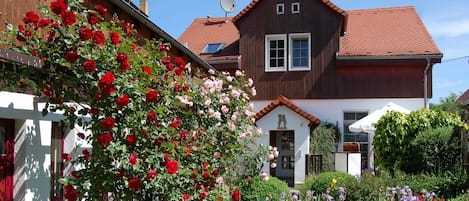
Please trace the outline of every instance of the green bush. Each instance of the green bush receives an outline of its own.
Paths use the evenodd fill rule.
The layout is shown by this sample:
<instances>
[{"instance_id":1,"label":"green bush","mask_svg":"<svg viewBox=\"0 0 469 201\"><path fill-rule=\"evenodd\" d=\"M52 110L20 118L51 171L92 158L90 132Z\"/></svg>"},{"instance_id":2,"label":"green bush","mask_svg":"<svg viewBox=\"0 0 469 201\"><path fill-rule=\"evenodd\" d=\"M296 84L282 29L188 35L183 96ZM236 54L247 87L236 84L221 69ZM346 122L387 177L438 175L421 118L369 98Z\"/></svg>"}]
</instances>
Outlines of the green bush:
<instances>
[{"instance_id":1,"label":"green bush","mask_svg":"<svg viewBox=\"0 0 469 201\"><path fill-rule=\"evenodd\" d=\"M419 191L423 189L434 192L440 197L448 198L452 198L456 197L467 190L469 190L469 175L463 170L457 170L459 171L448 172L437 174L427 174L413 175L409 176L402 182L401 186L406 185L410 186L415 192Z\"/></svg>"},{"instance_id":2,"label":"green bush","mask_svg":"<svg viewBox=\"0 0 469 201\"><path fill-rule=\"evenodd\" d=\"M334 166L333 161L333 156L334 158L333 152L335 151L335 147L337 139L337 136L340 136L340 133L335 125L331 124L322 124L317 127L312 131L310 141L310 152L313 154L322 154L323 158L323 171L332 171Z\"/></svg>"},{"instance_id":3,"label":"green bush","mask_svg":"<svg viewBox=\"0 0 469 201\"><path fill-rule=\"evenodd\" d=\"M287 197L290 193L289 188L287 183L278 179L274 177L270 177L266 182L261 177L257 177L246 183L242 186L241 194L242 200L257 201L265 201L268 196L272 200L279 200L283 191Z\"/></svg>"},{"instance_id":4,"label":"green bush","mask_svg":"<svg viewBox=\"0 0 469 201\"><path fill-rule=\"evenodd\" d=\"M347 184L354 183L358 183L358 180L353 176L343 172L325 172L318 175L311 176L307 178L304 184L300 187L301 197L305 197L307 191L311 190L315 192L315 196L322 193L327 191L325 190L330 190L332 196L337 198L337 191L338 187L344 187L348 194L348 189L346 188Z\"/></svg>"},{"instance_id":5,"label":"green bush","mask_svg":"<svg viewBox=\"0 0 469 201\"><path fill-rule=\"evenodd\" d=\"M441 172L445 170L453 170L461 164L461 143L459 135L455 135L452 127L441 127L443 128L429 129L419 133L415 139L413 140L412 145L415 151L410 153L415 154L414 158L417 158L420 170L431 173L436 173Z\"/></svg>"},{"instance_id":6,"label":"green bush","mask_svg":"<svg viewBox=\"0 0 469 201\"><path fill-rule=\"evenodd\" d=\"M464 193L466 194L463 194L453 199L450 200L452 201L468 201L469 199L469 193Z\"/></svg>"}]
</instances>

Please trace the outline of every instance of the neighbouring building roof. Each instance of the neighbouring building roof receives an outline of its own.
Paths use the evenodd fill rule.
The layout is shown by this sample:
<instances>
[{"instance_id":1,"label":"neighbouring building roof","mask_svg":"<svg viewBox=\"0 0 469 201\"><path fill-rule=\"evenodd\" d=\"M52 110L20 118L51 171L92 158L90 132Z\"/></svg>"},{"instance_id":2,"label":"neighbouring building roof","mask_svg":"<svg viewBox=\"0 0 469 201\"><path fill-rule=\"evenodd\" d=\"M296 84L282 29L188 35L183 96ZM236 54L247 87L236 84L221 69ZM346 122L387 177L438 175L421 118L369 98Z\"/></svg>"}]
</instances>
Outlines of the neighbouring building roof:
<instances>
[{"instance_id":1,"label":"neighbouring building roof","mask_svg":"<svg viewBox=\"0 0 469 201\"><path fill-rule=\"evenodd\" d=\"M249 4L233 18L233 20L234 22L240 19L247 13L253 9L261 0L254 0ZM346 11L343 10L337 6L329 0L321 0L323 3L339 14L340 14L345 17L347 15Z\"/></svg>"},{"instance_id":2,"label":"neighbouring building roof","mask_svg":"<svg viewBox=\"0 0 469 201\"><path fill-rule=\"evenodd\" d=\"M338 56L393 56L416 55L438 55L441 57L442 54L438 48L412 5L407 7L397 7L370 9L356 10L347 11L348 17L347 33L340 38L340 46Z\"/></svg>"},{"instance_id":3,"label":"neighbouring building roof","mask_svg":"<svg viewBox=\"0 0 469 201\"><path fill-rule=\"evenodd\" d=\"M285 106L311 122L312 124L316 125L320 124L320 120L316 117L306 112L291 102L290 100L283 96L279 96L268 105L256 113L255 117L256 121L260 119L279 106Z\"/></svg>"},{"instance_id":4,"label":"neighbouring building roof","mask_svg":"<svg viewBox=\"0 0 469 201\"><path fill-rule=\"evenodd\" d=\"M237 29L233 23L231 17L214 18L209 17L205 18L196 18L193 22L179 38L178 41L183 44L202 59L208 62L223 60L238 60L239 56L239 47L238 42L240 37ZM217 53L211 54L204 54L202 50L210 43L223 43L223 50Z\"/></svg>"},{"instance_id":5,"label":"neighbouring building roof","mask_svg":"<svg viewBox=\"0 0 469 201\"><path fill-rule=\"evenodd\" d=\"M458 97L457 101L464 102L469 102L469 89L465 91L462 95Z\"/></svg>"}]
</instances>

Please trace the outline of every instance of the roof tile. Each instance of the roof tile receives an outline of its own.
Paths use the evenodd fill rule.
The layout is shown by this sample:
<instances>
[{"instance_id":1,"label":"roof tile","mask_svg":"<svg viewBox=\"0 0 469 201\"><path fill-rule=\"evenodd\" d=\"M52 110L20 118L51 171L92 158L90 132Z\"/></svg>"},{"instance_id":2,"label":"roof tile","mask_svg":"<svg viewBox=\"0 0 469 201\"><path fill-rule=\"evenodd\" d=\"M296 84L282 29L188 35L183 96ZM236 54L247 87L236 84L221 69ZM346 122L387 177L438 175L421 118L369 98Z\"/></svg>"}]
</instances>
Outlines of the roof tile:
<instances>
[{"instance_id":1,"label":"roof tile","mask_svg":"<svg viewBox=\"0 0 469 201\"><path fill-rule=\"evenodd\" d=\"M283 105L290 109L311 122L311 123L316 125L320 124L320 120L314 116L306 112L294 104L285 97L283 96L279 96L268 105L256 113L255 117L256 121L260 119L266 115L277 107Z\"/></svg>"}]
</instances>

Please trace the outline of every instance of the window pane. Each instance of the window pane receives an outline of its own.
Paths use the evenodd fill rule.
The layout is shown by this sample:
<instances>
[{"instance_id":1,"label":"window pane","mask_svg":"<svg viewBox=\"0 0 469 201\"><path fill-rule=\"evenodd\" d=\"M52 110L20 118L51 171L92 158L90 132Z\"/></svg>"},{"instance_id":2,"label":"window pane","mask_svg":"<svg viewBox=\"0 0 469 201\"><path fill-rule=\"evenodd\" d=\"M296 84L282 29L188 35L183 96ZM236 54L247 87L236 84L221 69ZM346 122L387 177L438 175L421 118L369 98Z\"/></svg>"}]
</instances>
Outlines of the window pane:
<instances>
[{"instance_id":1,"label":"window pane","mask_svg":"<svg viewBox=\"0 0 469 201\"><path fill-rule=\"evenodd\" d=\"M282 40L278 40L278 48L284 48L284 41Z\"/></svg>"},{"instance_id":2,"label":"window pane","mask_svg":"<svg viewBox=\"0 0 469 201\"><path fill-rule=\"evenodd\" d=\"M282 58L283 59L278 59L278 67L284 67L284 59Z\"/></svg>"},{"instance_id":3,"label":"window pane","mask_svg":"<svg viewBox=\"0 0 469 201\"><path fill-rule=\"evenodd\" d=\"M282 49L283 50L279 50L277 51L278 55L276 55L280 58L283 58L284 56L284 50Z\"/></svg>"},{"instance_id":4,"label":"window pane","mask_svg":"<svg viewBox=\"0 0 469 201\"><path fill-rule=\"evenodd\" d=\"M270 67L277 67L276 59L270 59Z\"/></svg>"},{"instance_id":5,"label":"window pane","mask_svg":"<svg viewBox=\"0 0 469 201\"><path fill-rule=\"evenodd\" d=\"M205 51L205 53L212 53L216 52L221 48L223 44L221 43L209 43L211 44L207 44Z\"/></svg>"},{"instance_id":6,"label":"window pane","mask_svg":"<svg viewBox=\"0 0 469 201\"><path fill-rule=\"evenodd\" d=\"M277 57L277 51L275 50L270 50L270 58L273 58Z\"/></svg>"},{"instance_id":7,"label":"window pane","mask_svg":"<svg viewBox=\"0 0 469 201\"><path fill-rule=\"evenodd\" d=\"M6 131L4 127L0 127L0 154L6 154Z\"/></svg>"},{"instance_id":8,"label":"window pane","mask_svg":"<svg viewBox=\"0 0 469 201\"><path fill-rule=\"evenodd\" d=\"M300 63L299 66L305 66L303 67L308 66L308 59L304 57L303 57L299 59Z\"/></svg>"},{"instance_id":9,"label":"window pane","mask_svg":"<svg viewBox=\"0 0 469 201\"><path fill-rule=\"evenodd\" d=\"M270 43L270 48L276 48L277 46L277 41L273 40L271 40Z\"/></svg>"}]
</instances>

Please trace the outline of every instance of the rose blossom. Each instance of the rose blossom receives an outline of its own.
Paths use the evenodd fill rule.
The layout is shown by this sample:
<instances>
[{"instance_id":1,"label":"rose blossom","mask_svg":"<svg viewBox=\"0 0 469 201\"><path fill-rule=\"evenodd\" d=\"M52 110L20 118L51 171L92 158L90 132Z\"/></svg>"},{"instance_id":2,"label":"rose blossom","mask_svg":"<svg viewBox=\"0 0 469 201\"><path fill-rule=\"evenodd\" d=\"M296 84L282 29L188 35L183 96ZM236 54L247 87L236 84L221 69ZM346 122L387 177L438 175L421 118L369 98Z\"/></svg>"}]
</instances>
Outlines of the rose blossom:
<instances>
[{"instance_id":1,"label":"rose blossom","mask_svg":"<svg viewBox=\"0 0 469 201\"><path fill-rule=\"evenodd\" d=\"M108 117L106 118L105 118L101 120L101 125L104 127L102 128L108 129L112 129L115 125L115 121L112 117Z\"/></svg>"},{"instance_id":2,"label":"rose blossom","mask_svg":"<svg viewBox=\"0 0 469 201\"><path fill-rule=\"evenodd\" d=\"M221 110L224 115L225 114L229 112L229 108L224 105L221 107Z\"/></svg>"},{"instance_id":3,"label":"rose blossom","mask_svg":"<svg viewBox=\"0 0 469 201\"><path fill-rule=\"evenodd\" d=\"M44 87L42 91L43 95L44 95L48 97L49 97L53 96L54 92L52 88L48 85L44 86Z\"/></svg>"},{"instance_id":4,"label":"rose blossom","mask_svg":"<svg viewBox=\"0 0 469 201\"><path fill-rule=\"evenodd\" d=\"M130 164L134 165L137 164L138 160L138 157L136 153L131 153L129 159Z\"/></svg>"},{"instance_id":5,"label":"rose blossom","mask_svg":"<svg viewBox=\"0 0 469 201\"><path fill-rule=\"evenodd\" d=\"M83 68L85 71L86 72L91 72L95 71L96 67L96 62L93 60L90 59L86 60L83 64Z\"/></svg>"},{"instance_id":6,"label":"rose blossom","mask_svg":"<svg viewBox=\"0 0 469 201\"><path fill-rule=\"evenodd\" d=\"M93 42L97 45L103 45L105 41L105 37L104 33L100 30L96 31L94 31L93 34L92 39L93 37Z\"/></svg>"},{"instance_id":7,"label":"rose blossom","mask_svg":"<svg viewBox=\"0 0 469 201\"><path fill-rule=\"evenodd\" d=\"M116 99L116 103L118 107L124 107L128 105L130 101L128 96L125 94L123 94L123 95L119 97Z\"/></svg>"},{"instance_id":8,"label":"rose blossom","mask_svg":"<svg viewBox=\"0 0 469 201\"><path fill-rule=\"evenodd\" d=\"M168 174L176 174L178 170L179 166L178 168L178 161L174 160L168 160L167 162L166 160L166 165Z\"/></svg>"},{"instance_id":9,"label":"rose blossom","mask_svg":"<svg viewBox=\"0 0 469 201\"><path fill-rule=\"evenodd\" d=\"M151 169L147 171L147 175L146 178L148 179L152 179L156 178L157 174L157 171L155 169Z\"/></svg>"},{"instance_id":10,"label":"rose blossom","mask_svg":"<svg viewBox=\"0 0 469 201\"><path fill-rule=\"evenodd\" d=\"M148 66L142 66L142 71L144 72L149 76L153 75L152 74L151 68Z\"/></svg>"},{"instance_id":11,"label":"rose blossom","mask_svg":"<svg viewBox=\"0 0 469 201\"><path fill-rule=\"evenodd\" d=\"M116 45L119 44L120 40L120 37L118 33L114 31L111 31L110 34L110 36L112 44Z\"/></svg>"},{"instance_id":12,"label":"rose blossom","mask_svg":"<svg viewBox=\"0 0 469 201\"><path fill-rule=\"evenodd\" d=\"M82 153L84 160L89 161L91 158L89 151L86 149L85 148L82 152Z\"/></svg>"},{"instance_id":13,"label":"rose blossom","mask_svg":"<svg viewBox=\"0 0 469 201\"><path fill-rule=\"evenodd\" d=\"M66 25L71 25L75 23L76 21L76 17L74 13L70 11L64 11L62 14L62 22Z\"/></svg>"},{"instance_id":14,"label":"rose blossom","mask_svg":"<svg viewBox=\"0 0 469 201\"><path fill-rule=\"evenodd\" d=\"M170 124L170 126L176 129L178 129L180 126L180 120L181 122L180 118L175 118Z\"/></svg>"},{"instance_id":15,"label":"rose blossom","mask_svg":"<svg viewBox=\"0 0 469 201\"><path fill-rule=\"evenodd\" d=\"M239 190L235 190L233 193L232 197L233 201L239 201L241 196L241 194Z\"/></svg>"},{"instance_id":16,"label":"rose blossom","mask_svg":"<svg viewBox=\"0 0 469 201\"><path fill-rule=\"evenodd\" d=\"M147 121L152 122L156 120L156 112L155 111L151 111L147 113Z\"/></svg>"},{"instance_id":17,"label":"rose blossom","mask_svg":"<svg viewBox=\"0 0 469 201\"><path fill-rule=\"evenodd\" d=\"M80 39L84 41L89 40L92 36L92 29L86 26L82 26L84 27L81 27L79 33Z\"/></svg>"},{"instance_id":18,"label":"rose blossom","mask_svg":"<svg viewBox=\"0 0 469 201\"><path fill-rule=\"evenodd\" d=\"M130 66L129 60L127 57L120 65L121 71L123 72L127 72L125 71L129 70Z\"/></svg>"},{"instance_id":19,"label":"rose blossom","mask_svg":"<svg viewBox=\"0 0 469 201\"><path fill-rule=\"evenodd\" d=\"M112 135L109 133L103 133L105 134L101 134L97 139L98 143L104 147L107 147L112 141Z\"/></svg>"},{"instance_id":20,"label":"rose blossom","mask_svg":"<svg viewBox=\"0 0 469 201\"><path fill-rule=\"evenodd\" d=\"M58 1L54 1L50 3L50 10L54 13L59 15L63 13L67 8L67 4L63 1L65 0L56 0Z\"/></svg>"},{"instance_id":21,"label":"rose blossom","mask_svg":"<svg viewBox=\"0 0 469 201\"><path fill-rule=\"evenodd\" d=\"M133 145L135 145L137 142L137 136L133 134L129 135L127 135L126 139L128 144Z\"/></svg>"},{"instance_id":22,"label":"rose blossom","mask_svg":"<svg viewBox=\"0 0 469 201\"><path fill-rule=\"evenodd\" d=\"M37 24L39 21L39 16L35 13L37 12L31 11L27 11L24 18L23 17L23 21L25 24L34 23L32 24Z\"/></svg>"},{"instance_id":23,"label":"rose blossom","mask_svg":"<svg viewBox=\"0 0 469 201\"><path fill-rule=\"evenodd\" d=\"M139 178L130 178L128 181L129 189L133 190L135 191L140 189L141 187L141 182Z\"/></svg>"},{"instance_id":24,"label":"rose blossom","mask_svg":"<svg viewBox=\"0 0 469 201\"><path fill-rule=\"evenodd\" d=\"M79 59L80 57L75 50L73 50L66 52L66 53L64 57L65 60L71 63L73 63Z\"/></svg>"},{"instance_id":25,"label":"rose blossom","mask_svg":"<svg viewBox=\"0 0 469 201\"><path fill-rule=\"evenodd\" d=\"M221 157L221 153L219 152L215 152L213 155L213 156L215 159L219 159Z\"/></svg>"},{"instance_id":26,"label":"rose blossom","mask_svg":"<svg viewBox=\"0 0 469 201\"><path fill-rule=\"evenodd\" d=\"M99 22L99 18L97 14L95 13L90 13L88 16L88 23L91 23L89 24L94 25L98 23Z\"/></svg>"},{"instance_id":27,"label":"rose blossom","mask_svg":"<svg viewBox=\"0 0 469 201\"><path fill-rule=\"evenodd\" d=\"M156 90L150 89L146 92L146 102L156 102L158 99L158 92Z\"/></svg>"},{"instance_id":28,"label":"rose blossom","mask_svg":"<svg viewBox=\"0 0 469 201\"><path fill-rule=\"evenodd\" d=\"M96 6L94 7L96 11L98 11L100 14L101 15L103 16L107 11L107 9L101 5L100 4L96 4L98 5L94 5Z\"/></svg>"},{"instance_id":29,"label":"rose blossom","mask_svg":"<svg viewBox=\"0 0 469 201\"><path fill-rule=\"evenodd\" d=\"M219 184L224 183L224 181L223 177L219 177L216 179L216 183Z\"/></svg>"},{"instance_id":30,"label":"rose blossom","mask_svg":"<svg viewBox=\"0 0 469 201\"><path fill-rule=\"evenodd\" d=\"M190 195L188 194L183 194L183 201L186 201L190 199Z\"/></svg>"},{"instance_id":31,"label":"rose blossom","mask_svg":"<svg viewBox=\"0 0 469 201\"><path fill-rule=\"evenodd\" d=\"M275 163L271 163L270 166L270 168L276 168L277 166L277 164Z\"/></svg>"}]
</instances>

